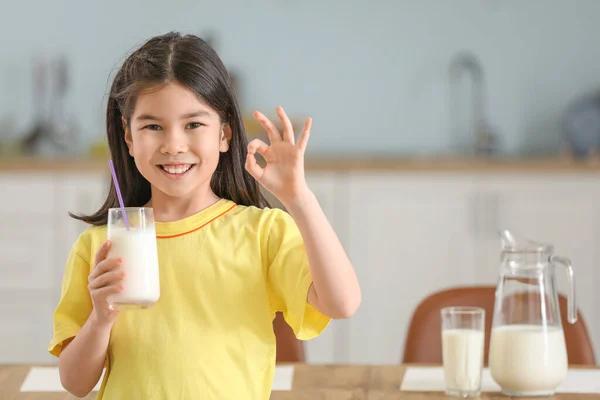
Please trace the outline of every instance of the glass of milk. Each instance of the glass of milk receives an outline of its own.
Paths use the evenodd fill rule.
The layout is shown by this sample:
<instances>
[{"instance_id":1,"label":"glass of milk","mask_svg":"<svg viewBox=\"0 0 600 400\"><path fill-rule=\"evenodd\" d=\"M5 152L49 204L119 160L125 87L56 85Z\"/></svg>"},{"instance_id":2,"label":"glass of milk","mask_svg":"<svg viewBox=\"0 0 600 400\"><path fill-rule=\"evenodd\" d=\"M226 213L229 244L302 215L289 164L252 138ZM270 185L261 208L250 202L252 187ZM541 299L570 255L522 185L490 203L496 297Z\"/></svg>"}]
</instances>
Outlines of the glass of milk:
<instances>
[{"instance_id":1,"label":"glass of milk","mask_svg":"<svg viewBox=\"0 0 600 400\"><path fill-rule=\"evenodd\" d=\"M484 356L485 320L485 309L477 307L446 307L441 310L441 327L443 364L445 380L445 392L447 396L458 397L480 397Z\"/></svg>"},{"instance_id":2,"label":"glass of milk","mask_svg":"<svg viewBox=\"0 0 600 400\"><path fill-rule=\"evenodd\" d=\"M157 248L157 241L154 222L153 208L131 207L125 209L128 225L120 208L108 209L107 237L111 242L109 257L123 257L122 268L126 274L123 283L124 289L120 293L109 296L108 301L112 308L117 310L140 309L148 308L157 302L160 296L159 272Z\"/></svg>"}]
</instances>

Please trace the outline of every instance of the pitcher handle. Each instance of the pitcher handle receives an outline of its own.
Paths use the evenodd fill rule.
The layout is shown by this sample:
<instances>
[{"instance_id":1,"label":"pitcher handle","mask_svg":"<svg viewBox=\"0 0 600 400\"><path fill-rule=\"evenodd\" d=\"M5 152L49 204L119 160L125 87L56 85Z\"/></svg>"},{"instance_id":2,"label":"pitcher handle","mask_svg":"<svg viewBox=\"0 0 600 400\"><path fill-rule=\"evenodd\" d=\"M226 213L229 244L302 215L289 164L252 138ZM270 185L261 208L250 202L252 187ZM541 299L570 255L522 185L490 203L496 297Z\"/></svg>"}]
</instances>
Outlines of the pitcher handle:
<instances>
[{"instance_id":1,"label":"pitcher handle","mask_svg":"<svg viewBox=\"0 0 600 400\"><path fill-rule=\"evenodd\" d=\"M557 256L552 256L550 260L552 264L555 263L563 265L567 270L568 279L569 283L568 296L568 322L573 325L577 320L577 308L575 294L575 280L572 265L570 260L566 258Z\"/></svg>"}]
</instances>

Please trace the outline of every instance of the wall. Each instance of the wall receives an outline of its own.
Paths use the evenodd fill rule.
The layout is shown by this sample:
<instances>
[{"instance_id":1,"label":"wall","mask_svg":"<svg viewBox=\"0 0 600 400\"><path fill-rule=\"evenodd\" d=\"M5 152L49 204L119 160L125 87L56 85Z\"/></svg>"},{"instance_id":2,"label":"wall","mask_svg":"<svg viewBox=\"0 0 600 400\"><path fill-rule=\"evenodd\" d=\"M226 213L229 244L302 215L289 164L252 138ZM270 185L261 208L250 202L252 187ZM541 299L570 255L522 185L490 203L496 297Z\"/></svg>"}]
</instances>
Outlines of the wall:
<instances>
[{"instance_id":1,"label":"wall","mask_svg":"<svg viewBox=\"0 0 600 400\"><path fill-rule=\"evenodd\" d=\"M553 152L559 144L559 117L567 103L583 93L596 88L600 80L600 53L595 40L600 34L600 2L593 0L493 0L347 1L236 0L216 2L182 0L164 1L97 1L93 3L68 0L48 2L4 2L0 14L0 116L15 115L14 131L4 119L4 130L14 136L28 128L32 114L31 58L35 51L67 53L72 63L74 82L67 105L81 123L84 142L103 135L103 105L111 71L128 51L150 36L173 29L200 34L213 30L219 32L217 48L226 63L241 73L244 109L272 110L280 103L293 115L314 117L311 153L439 153L454 149L459 141L450 128L448 77L448 62L454 53L465 48L476 53L483 63L489 94L487 109L491 124L497 129L505 152Z\"/></svg>"}]
</instances>

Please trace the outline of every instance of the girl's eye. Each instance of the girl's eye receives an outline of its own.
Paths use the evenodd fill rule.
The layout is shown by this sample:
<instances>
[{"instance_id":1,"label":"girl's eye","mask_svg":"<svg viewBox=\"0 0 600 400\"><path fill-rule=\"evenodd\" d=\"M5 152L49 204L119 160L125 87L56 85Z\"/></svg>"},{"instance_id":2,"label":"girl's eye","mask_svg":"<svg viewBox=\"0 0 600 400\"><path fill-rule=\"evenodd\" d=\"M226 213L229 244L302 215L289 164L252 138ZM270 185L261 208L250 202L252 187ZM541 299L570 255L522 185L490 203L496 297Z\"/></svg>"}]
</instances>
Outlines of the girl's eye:
<instances>
[{"instance_id":1,"label":"girl's eye","mask_svg":"<svg viewBox=\"0 0 600 400\"><path fill-rule=\"evenodd\" d=\"M157 131L162 129L159 125L153 124L149 125L148 125L143 128L144 129L154 130Z\"/></svg>"},{"instance_id":2,"label":"girl's eye","mask_svg":"<svg viewBox=\"0 0 600 400\"><path fill-rule=\"evenodd\" d=\"M192 122L188 124L186 128L189 129L194 129L198 128L202 126L204 126L204 124L196 122Z\"/></svg>"}]
</instances>

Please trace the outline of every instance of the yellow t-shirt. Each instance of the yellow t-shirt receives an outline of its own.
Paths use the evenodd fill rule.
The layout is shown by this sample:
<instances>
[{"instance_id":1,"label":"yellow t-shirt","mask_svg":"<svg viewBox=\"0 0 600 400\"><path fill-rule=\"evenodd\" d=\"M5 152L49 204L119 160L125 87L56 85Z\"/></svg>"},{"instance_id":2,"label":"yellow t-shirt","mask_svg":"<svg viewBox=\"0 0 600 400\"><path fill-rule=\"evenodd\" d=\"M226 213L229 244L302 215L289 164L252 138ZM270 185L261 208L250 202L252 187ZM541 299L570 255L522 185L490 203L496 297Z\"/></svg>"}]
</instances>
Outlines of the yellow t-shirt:
<instances>
[{"instance_id":1,"label":"yellow t-shirt","mask_svg":"<svg viewBox=\"0 0 600 400\"><path fill-rule=\"evenodd\" d=\"M212 399L216 400L269 399L275 365L276 346L272 323L276 311L282 311L286 320L300 340L307 340L319 335L331 320L307 303L307 293L312 281L305 248L300 233L291 216L280 209L262 209L237 205L229 200L222 199L213 205L190 217L174 222L156 224L161 292L159 301L147 310L121 311L112 329L107 355L107 367L98 398L116 400ZM64 274L61 297L54 314L54 332L49 348L51 354L59 356L64 341L77 335L93 309L87 285L96 252L106 238L106 227L92 227L83 232L73 247Z\"/></svg>"}]
</instances>

